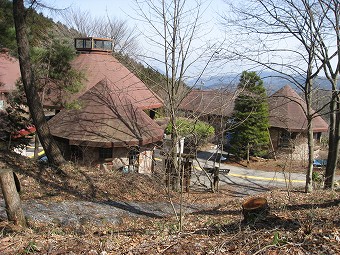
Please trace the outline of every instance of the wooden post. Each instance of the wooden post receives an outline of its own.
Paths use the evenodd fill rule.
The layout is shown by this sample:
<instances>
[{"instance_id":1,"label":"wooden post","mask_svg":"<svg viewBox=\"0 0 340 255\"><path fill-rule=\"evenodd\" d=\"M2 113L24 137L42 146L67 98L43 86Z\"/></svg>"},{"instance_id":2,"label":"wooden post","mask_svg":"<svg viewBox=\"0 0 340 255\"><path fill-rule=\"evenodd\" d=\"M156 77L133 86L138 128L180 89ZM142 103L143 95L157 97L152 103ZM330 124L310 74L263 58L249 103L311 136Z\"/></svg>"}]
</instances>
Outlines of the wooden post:
<instances>
[{"instance_id":1,"label":"wooden post","mask_svg":"<svg viewBox=\"0 0 340 255\"><path fill-rule=\"evenodd\" d=\"M9 221L13 221L15 225L19 225L25 227L26 225L26 221L21 204L20 198L15 184L13 173L13 171L8 169L0 169L0 181L4 198L6 206L6 211L8 218Z\"/></svg>"},{"instance_id":2,"label":"wooden post","mask_svg":"<svg viewBox=\"0 0 340 255\"><path fill-rule=\"evenodd\" d=\"M219 188L219 174L220 168L218 167L214 167L213 172L213 192L218 192Z\"/></svg>"},{"instance_id":3,"label":"wooden post","mask_svg":"<svg viewBox=\"0 0 340 255\"><path fill-rule=\"evenodd\" d=\"M192 162L189 157L187 158L186 159L186 160L184 164L184 179L185 191L188 192L189 192L190 183L192 168Z\"/></svg>"},{"instance_id":4,"label":"wooden post","mask_svg":"<svg viewBox=\"0 0 340 255\"><path fill-rule=\"evenodd\" d=\"M248 142L247 147L247 167L249 167L250 161L250 147Z\"/></svg>"}]
</instances>

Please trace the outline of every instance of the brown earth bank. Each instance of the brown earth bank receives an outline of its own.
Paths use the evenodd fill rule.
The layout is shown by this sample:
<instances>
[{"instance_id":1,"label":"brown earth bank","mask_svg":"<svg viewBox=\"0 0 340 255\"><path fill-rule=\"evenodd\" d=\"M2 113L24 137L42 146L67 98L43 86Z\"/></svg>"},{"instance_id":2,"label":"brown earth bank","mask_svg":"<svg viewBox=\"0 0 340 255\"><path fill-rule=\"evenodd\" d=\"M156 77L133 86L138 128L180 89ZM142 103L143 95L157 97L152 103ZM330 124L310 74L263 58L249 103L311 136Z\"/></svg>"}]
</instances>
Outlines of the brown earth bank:
<instances>
[{"instance_id":1,"label":"brown earth bank","mask_svg":"<svg viewBox=\"0 0 340 255\"><path fill-rule=\"evenodd\" d=\"M87 221L76 225L63 225L58 222L47 222L29 221L29 227L24 229L14 226L4 219L0 220L0 254L340 254L340 192L317 190L310 194L306 194L300 191L274 190L257 195L267 199L271 211L266 217L256 218L250 222L243 222L241 203L248 198L232 199L230 187L224 187L217 193L212 193L205 189L196 190L183 194L182 201L186 204L195 204L199 208L191 213L184 213L182 231L178 232L178 219L174 213L163 217L150 217L146 216L136 217L123 216L117 224L106 223L99 225ZM150 176L109 172L99 168L89 168L72 165L63 168L64 174L58 174L51 168L41 165L12 153L0 153L0 168L11 167L18 175L22 186L21 197L24 202L37 200L51 202L88 201L98 203L108 201L136 201L148 203L169 202L180 203L181 195L176 193L167 194L161 174Z\"/></svg>"}]
</instances>

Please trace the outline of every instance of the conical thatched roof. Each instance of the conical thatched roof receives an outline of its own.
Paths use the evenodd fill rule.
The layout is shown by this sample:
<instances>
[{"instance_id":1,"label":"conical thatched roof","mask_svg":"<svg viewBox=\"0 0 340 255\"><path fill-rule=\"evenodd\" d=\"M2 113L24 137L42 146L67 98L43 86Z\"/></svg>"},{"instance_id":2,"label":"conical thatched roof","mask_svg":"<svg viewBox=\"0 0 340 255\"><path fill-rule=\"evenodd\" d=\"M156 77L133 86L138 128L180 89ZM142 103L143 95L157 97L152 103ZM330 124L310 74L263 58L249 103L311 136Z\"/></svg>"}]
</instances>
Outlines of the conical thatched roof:
<instances>
[{"instance_id":1,"label":"conical thatched roof","mask_svg":"<svg viewBox=\"0 0 340 255\"><path fill-rule=\"evenodd\" d=\"M77 99L80 105L80 109L63 110L54 117L48 122L52 133L55 136L68 139L70 144L97 147L119 147L143 145L160 141L163 137L163 130L142 110L133 103L127 93L119 93L110 89L111 85L111 81L107 80L102 80Z\"/></svg>"},{"instance_id":2,"label":"conical thatched roof","mask_svg":"<svg viewBox=\"0 0 340 255\"><path fill-rule=\"evenodd\" d=\"M303 132L307 131L307 120L305 112L306 112L306 104L304 100L288 85L286 85L271 96L270 96L268 100L270 111L270 116L269 121L271 127L282 128L292 132ZM312 122L313 128L313 132L326 132L328 129L328 124L323 120L321 116L316 116Z\"/></svg>"},{"instance_id":3,"label":"conical thatched roof","mask_svg":"<svg viewBox=\"0 0 340 255\"><path fill-rule=\"evenodd\" d=\"M60 102L67 103L76 101L79 105L78 109L64 109L49 121L51 132L54 136L68 139L70 144L97 147L120 147L144 145L160 141L163 137L163 131L158 124L147 115L143 110L153 109L161 107L163 103L152 91L148 89L144 83L112 56L110 50L101 50L96 43L103 43L107 41L106 39L86 38L79 38L81 52L78 52L78 56L72 61L72 67L77 70L82 72L85 77L82 90L78 93L70 94L65 93L61 90L51 88L49 95L46 95L44 104L47 106L55 107L55 102ZM90 42L95 43L89 48L84 46L84 42Z\"/></svg>"},{"instance_id":4,"label":"conical thatched roof","mask_svg":"<svg viewBox=\"0 0 340 255\"><path fill-rule=\"evenodd\" d=\"M55 102L62 100L67 101L73 101L81 96L98 83L102 81L107 81L111 91L120 94L125 94L132 103L141 109L150 109L162 107L163 103L152 91L148 89L146 85L115 58L110 53L96 52L85 52L77 54L79 55L73 60L71 64L74 69L80 71L84 74L85 78L83 81L83 89L78 93L66 96L61 91L55 90L49 95L45 95L47 100L44 103L45 106L53 107Z\"/></svg>"}]
</instances>

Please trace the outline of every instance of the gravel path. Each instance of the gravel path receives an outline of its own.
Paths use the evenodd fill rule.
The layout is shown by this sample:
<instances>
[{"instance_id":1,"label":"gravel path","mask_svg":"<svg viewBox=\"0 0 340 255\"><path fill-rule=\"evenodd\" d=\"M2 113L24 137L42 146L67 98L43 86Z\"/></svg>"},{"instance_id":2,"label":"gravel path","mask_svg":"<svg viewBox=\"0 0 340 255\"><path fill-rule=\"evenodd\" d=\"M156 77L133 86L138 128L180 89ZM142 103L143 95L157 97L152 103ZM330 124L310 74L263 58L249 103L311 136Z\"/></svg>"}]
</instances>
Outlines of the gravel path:
<instances>
[{"instance_id":1,"label":"gravel path","mask_svg":"<svg viewBox=\"0 0 340 255\"><path fill-rule=\"evenodd\" d=\"M32 221L48 223L54 223L63 226L78 226L85 223L89 223L100 226L108 223L111 224L118 224L122 222L122 217L145 217L160 218L169 216L174 214L171 204L163 202L150 203L140 202L127 202L109 201L104 203L100 203L85 201L71 201L53 202L38 200L22 201L25 215L29 221ZM4 200L0 199L0 219L7 219ZM185 213L189 213L203 209L204 208L191 205L185 205ZM175 205L176 210L179 210L179 205Z\"/></svg>"}]
</instances>

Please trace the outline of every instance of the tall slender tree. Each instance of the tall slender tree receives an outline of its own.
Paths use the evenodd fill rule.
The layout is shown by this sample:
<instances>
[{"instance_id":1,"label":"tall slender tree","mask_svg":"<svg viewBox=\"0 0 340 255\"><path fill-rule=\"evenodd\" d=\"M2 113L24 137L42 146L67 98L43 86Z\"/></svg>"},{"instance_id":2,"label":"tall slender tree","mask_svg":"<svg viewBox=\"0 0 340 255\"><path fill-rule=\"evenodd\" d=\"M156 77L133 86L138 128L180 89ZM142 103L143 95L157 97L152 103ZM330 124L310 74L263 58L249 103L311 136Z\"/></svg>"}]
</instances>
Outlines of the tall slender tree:
<instances>
[{"instance_id":1,"label":"tall slender tree","mask_svg":"<svg viewBox=\"0 0 340 255\"><path fill-rule=\"evenodd\" d=\"M331 99L329 105L330 119L328 153L327 160L327 164L325 172L325 189L334 189L334 184L335 174L337 167L339 158L340 136L340 100L338 79L340 74L340 30L339 32L340 22L339 16L340 10L340 4L338 0L327 1L323 0L319 0L317 1L319 9L321 15L325 17L324 23L325 30L315 34L319 45L319 50L317 56L320 61L324 63L323 68L325 74L331 86ZM313 23L315 28L317 24Z\"/></svg>"},{"instance_id":2,"label":"tall slender tree","mask_svg":"<svg viewBox=\"0 0 340 255\"><path fill-rule=\"evenodd\" d=\"M30 51L27 33L27 28L25 19L26 17L26 10L24 6L23 0L13 0L13 14L16 32L16 37L18 48L18 53L22 80L29 110L37 131L40 141L51 164L59 166L65 163L64 159L57 144L51 134L45 117L41 100L38 94L38 89L34 80L34 72L33 74L30 55Z\"/></svg>"},{"instance_id":3,"label":"tall slender tree","mask_svg":"<svg viewBox=\"0 0 340 255\"><path fill-rule=\"evenodd\" d=\"M204 37L205 33L202 21L201 16L204 11L204 6L203 1L173 0L161 0L141 1L135 0L136 6L140 21L144 22L145 26L149 27L148 31L153 34L146 37L150 46L149 48L148 57L144 56L146 61L150 61L162 67L165 75L165 80L161 89L165 99L165 113L169 119L171 127L170 138L171 147L168 154L169 163L174 182L171 188L181 191L183 177L183 165L177 153L177 145L180 139L178 123L179 106L181 102L188 94L193 87L185 86L186 79L190 77L194 80L195 85L206 69L215 53L212 49L213 45L204 42ZM183 218L180 212L179 225L181 231ZM197 66L200 61L201 65Z\"/></svg>"}]
</instances>

